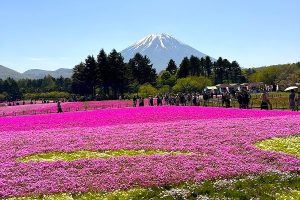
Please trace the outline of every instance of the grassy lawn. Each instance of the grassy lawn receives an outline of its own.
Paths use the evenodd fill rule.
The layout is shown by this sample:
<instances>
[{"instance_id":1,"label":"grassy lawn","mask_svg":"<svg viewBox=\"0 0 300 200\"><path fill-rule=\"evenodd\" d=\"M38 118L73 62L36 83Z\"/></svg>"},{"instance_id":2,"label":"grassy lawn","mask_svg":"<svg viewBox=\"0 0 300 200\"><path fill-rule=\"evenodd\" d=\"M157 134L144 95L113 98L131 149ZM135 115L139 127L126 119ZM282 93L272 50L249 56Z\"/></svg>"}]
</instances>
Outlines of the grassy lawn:
<instances>
[{"instance_id":1,"label":"grassy lawn","mask_svg":"<svg viewBox=\"0 0 300 200\"><path fill-rule=\"evenodd\" d=\"M258 142L256 145L258 147L262 149L279 152L285 153L296 156L296 157L300 158L300 136L294 136L292 137L278 138L274 138Z\"/></svg>"},{"instance_id":2,"label":"grassy lawn","mask_svg":"<svg viewBox=\"0 0 300 200\"><path fill-rule=\"evenodd\" d=\"M170 155L191 154L187 152L179 152L177 151L171 152L159 150L116 150L98 151L94 151L80 150L82 151L68 152L52 152L35 154L17 159L22 162L37 161L59 161L57 160L69 161L87 158L108 158L122 156L135 156L156 155L165 155L169 154Z\"/></svg>"}]
</instances>

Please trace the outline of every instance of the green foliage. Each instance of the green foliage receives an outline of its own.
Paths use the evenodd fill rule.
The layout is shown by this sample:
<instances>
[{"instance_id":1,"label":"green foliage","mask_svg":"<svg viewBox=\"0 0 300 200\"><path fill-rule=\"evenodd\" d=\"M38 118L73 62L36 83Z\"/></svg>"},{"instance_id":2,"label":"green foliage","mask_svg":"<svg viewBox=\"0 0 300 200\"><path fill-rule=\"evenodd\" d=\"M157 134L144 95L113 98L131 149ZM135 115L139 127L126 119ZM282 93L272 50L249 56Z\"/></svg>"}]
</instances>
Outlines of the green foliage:
<instances>
[{"instance_id":1,"label":"green foliage","mask_svg":"<svg viewBox=\"0 0 300 200\"><path fill-rule=\"evenodd\" d=\"M108 64L109 72L108 83L111 88L113 98L118 98L119 95L123 95L128 86L129 77L127 76L128 74L127 69L128 71L126 64L124 63L124 59L121 54L114 49L113 49L109 55L108 56Z\"/></svg>"},{"instance_id":2,"label":"green foliage","mask_svg":"<svg viewBox=\"0 0 300 200\"><path fill-rule=\"evenodd\" d=\"M172 92L172 87L168 85L163 85L163 86L159 88L158 93L161 94L168 94Z\"/></svg>"},{"instance_id":3,"label":"green foliage","mask_svg":"<svg viewBox=\"0 0 300 200\"><path fill-rule=\"evenodd\" d=\"M84 71L85 83L89 94L93 95L91 96L94 97L95 95L95 90L97 82L97 71L96 69L97 65L96 61L94 57L89 55L85 60L85 66Z\"/></svg>"},{"instance_id":4,"label":"green foliage","mask_svg":"<svg viewBox=\"0 0 300 200\"><path fill-rule=\"evenodd\" d=\"M96 82L98 89L97 95L102 93L103 98L104 97L109 96L110 78L110 72L108 60L106 52L104 50L102 48L97 56L96 76Z\"/></svg>"},{"instance_id":5,"label":"green foliage","mask_svg":"<svg viewBox=\"0 0 300 200\"><path fill-rule=\"evenodd\" d=\"M156 71L152 66L150 59L146 56L143 56L139 53L137 53L133 58L129 60L128 64L132 77L131 77L133 81L138 83L142 85L147 83L154 84L156 80L157 76Z\"/></svg>"},{"instance_id":6,"label":"green foliage","mask_svg":"<svg viewBox=\"0 0 300 200\"><path fill-rule=\"evenodd\" d=\"M214 64L213 66L213 70L214 80L215 84L228 83L238 83L245 82L246 80L246 78L242 75L242 71L239 65L236 61L234 61L231 63L226 59L224 59L220 57Z\"/></svg>"},{"instance_id":7,"label":"green foliage","mask_svg":"<svg viewBox=\"0 0 300 200\"><path fill-rule=\"evenodd\" d=\"M17 83L14 79L9 78L3 81L0 78L0 93L2 97L0 98L3 98L8 101L13 101L18 100L22 98L22 94Z\"/></svg>"},{"instance_id":8,"label":"green foliage","mask_svg":"<svg viewBox=\"0 0 300 200\"><path fill-rule=\"evenodd\" d=\"M140 86L139 91L139 96L144 97L154 96L158 93L157 89L153 87L153 86L149 84L145 84L145 85Z\"/></svg>"},{"instance_id":9,"label":"green foliage","mask_svg":"<svg viewBox=\"0 0 300 200\"><path fill-rule=\"evenodd\" d=\"M7 99L7 93L5 92L1 93L0 94L0 102L6 101Z\"/></svg>"},{"instance_id":10,"label":"green foliage","mask_svg":"<svg viewBox=\"0 0 300 200\"><path fill-rule=\"evenodd\" d=\"M121 54L114 50L107 56L104 50L102 49L97 56L97 61L92 56L88 56L85 62L75 66L74 70L72 86L72 91L76 94L83 96L94 96L97 92L97 97L106 98L117 98L121 95L139 92L142 96L155 95L156 89L160 90L161 93L171 92L170 87L172 87L177 91L199 91L206 86L212 84L209 79L214 79L214 82L218 83L229 82L240 82L244 80L239 64L235 61L231 63L227 60L221 58L214 64L209 56L200 59L194 56L184 58L181 63L178 70L174 60L170 60L165 71L161 72L158 78L155 70L152 66L151 62L149 58L138 53L126 64L123 61ZM197 83L191 78L188 82L180 80L176 80L177 78L182 79L191 76L198 76L201 83ZM149 87L150 84L158 88ZM210 83L206 85L201 85L204 83ZM202 77L206 77L207 79L203 79Z\"/></svg>"},{"instance_id":11,"label":"green foliage","mask_svg":"<svg viewBox=\"0 0 300 200\"><path fill-rule=\"evenodd\" d=\"M72 87L72 91L77 94L84 96L90 96L94 99L97 91L103 98L118 98L119 95L123 95L125 91L129 89L129 75L127 66L124 62L124 58L122 57L120 53L113 49L107 57L106 52L102 49L97 56L97 62L93 56L88 56L84 63L79 64L74 67L74 73L72 77L73 81Z\"/></svg>"},{"instance_id":12,"label":"green foliage","mask_svg":"<svg viewBox=\"0 0 300 200\"><path fill-rule=\"evenodd\" d=\"M177 75L178 78L184 78L188 76L189 76L190 68L190 62L188 58L186 56L182 61L179 67L179 69Z\"/></svg>"},{"instance_id":13,"label":"green foliage","mask_svg":"<svg viewBox=\"0 0 300 200\"><path fill-rule=\"evenodd\" d=\"M160 75L157 80L158 86L160 87L164 85L169 85L167 86L173 87L176 83L176 76L171 74L169 71L162 71L160 74Z\"/></svg>"},{"instance_id":14,"label":"green foliage","mask_svg":"<svg viewBox=\"0 0 300 200\"><path fill-rule=\"evenodd\" d=\"M50 76L46 76L42 79L22 79L17 81L18 86L23 94L23 98L28 99L39 99L44 98L48 99L67 98L70 96L69 93L70 91L71 93L72 81L70 78L65 78L61 77L56 79Z\"/></svg>"},{"instance_id":15,"label":"green foliage","mask_svg":"<svg viewBox=\"0 0 300 200\"><path fill-rule=\"evenodd\" d=\"M81 63L75 66L73 70L72 81L72 91L77 94L82 95L86 95L88 90L87 85L85 83L86 78L85 75L85 65L82 61Z\"/></svg>"},{"instance_id":16,"label":"green foliage","mask_svg":"<svg viewBox=\"0 0 300 200\"><path fill-rule=\"evenodd\" d=\"M297 63L292 64L276 65L257 68L254 73L250 73L248 74L250 82L263 82L267 84L277 84L281 85L286 86L294 85L295 83L300 82L300 68Z\"/></svg>"},{"instance_id":17,"label":"green foliage","mask_svg":"<svg viewBox=\"0 0 300 200\"><path fill-rule=\"evenodd\" d=\"M30 93L24 94L24 98L27 99L33 99L37 100L40 99L56 99L54 100L61 99L69 99L71 95L67 92L48 92L44 93Z\"/></svg>"},{"instance_id":18,"label":"green foliage","mask_svg":"<svg viewBox=\"0 0 300 200\"><path fill-rule=\"evenodd\" d=\"M167 71L172 75L175 75L177 71L177 66L174 60L171 59L169 62L167 67L166 70Z\"/></svg>"},{"instance_id":19,"label":"green foliage","mask_svg":"<svg viewBox=\"0 0 300 200\"><path fill-rule=\"evenodd\" d=\"M193 76L199 76L201 72L201 75L204 75L203 70L201 71L202 68L201 63L199 58L192 55L190 58L190 75Z\"/></svg>"},{"instance_id":20,"label":"green foliage","mask_svg":"<svg viewBox=\"0 0 300 200\"><path fill-rule=\"evenodd\" d=\"M201 92L204 88L205 86L210 85L212 84L211 80L205 77L198 76L200 77L194 76L192 76L190 77L178 79L176 84L173 88L174 92L190 93L191 92Z\"/></svg>"}]
</instances>

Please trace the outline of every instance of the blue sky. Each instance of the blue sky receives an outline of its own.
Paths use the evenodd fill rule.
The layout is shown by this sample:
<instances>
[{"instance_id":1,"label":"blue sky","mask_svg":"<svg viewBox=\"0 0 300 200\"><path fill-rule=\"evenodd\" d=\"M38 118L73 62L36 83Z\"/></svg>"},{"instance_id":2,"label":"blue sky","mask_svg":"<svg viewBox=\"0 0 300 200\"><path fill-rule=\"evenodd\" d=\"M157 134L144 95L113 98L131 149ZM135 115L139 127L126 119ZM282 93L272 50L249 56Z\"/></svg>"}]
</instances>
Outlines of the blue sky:
<instances>
[{"instance_id":1,"label":"blue sky","mask_svg":"<svg viewBox=\"0 0 300 200\"><path fill-rule=\"evenodd\" d=\"M237 0L132 0L36 0L0 0L0 64L21 72L34 68L54 70L63 67L70 68L84 60L87 55L91 54L96 55L102 47L108 52L113 48L121 51L143 37L153 32L168 33L204 53L216 58L220 57L238 61L242 67L257 67L265 65L284 63L290 63L300 61L300 0L253 0L249 1Z\"/></svg>"}]
</instances>

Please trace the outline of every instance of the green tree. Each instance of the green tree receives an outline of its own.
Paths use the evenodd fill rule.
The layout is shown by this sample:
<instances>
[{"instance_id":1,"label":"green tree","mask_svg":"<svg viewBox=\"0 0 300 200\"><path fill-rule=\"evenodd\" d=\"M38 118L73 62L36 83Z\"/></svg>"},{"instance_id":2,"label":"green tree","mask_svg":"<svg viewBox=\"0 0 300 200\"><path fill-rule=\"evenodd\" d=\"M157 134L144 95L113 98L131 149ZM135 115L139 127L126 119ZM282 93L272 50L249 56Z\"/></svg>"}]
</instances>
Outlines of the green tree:
<instances>
[{"instance_id":1,"label":"green tree","mask_svg":"<svg viewBox=\"0 0 300 200\"><path fill-rule=\"evenodd\" d=\"M225 71L224 70L223 61L222 57L219 57L217 61L215 62L213 66L214 66L214 78L215 84L218 84L223 83L224 75Z\"/></svg>"},{"instance_id":2,"label":"green tree","mask_svg":"<svg viewBox=\"0 0 300 200\"><path fill-rule=\"evenodd\" d=\"M190 62L188 58L186 56L182 61L179 67L179 69L177 75L178 78L184 78L188 76L189 76L190 66Z\"/></svg>"},{"instance_id":3,"label":"green tree","mask_svg":"<svg viewBox=\"0 0 300 200\"><path fill-rule=\"evenodd\" d=\"M46 76L42 79L42 83L41 88L42 89L46 90L47 92L54 91L56 87L55 79L49 75L47 76Z\"/></svg>"},{"instance_id":4,"label":"green tree","mask_svg":"<svg viewBox=\"0 0 300 200\"><path fill-rule=\"evenodd\" d=\"M177 71L177 66L174 60L172 59L171 58L166 69L166 71L168 71L171 75L175 75Z\"/></svg>"},{"instance_id":5,"label":"green tree","mask_svg":"<svg viewBox=\"0 0 300 200\"><path fill-rule=\"evenodd\" d=\"M178 79L176 84L173 88L174 92L190 93L193 92L200 92L207 86L212 84L211 80L205 77L201 76L191 76L189 77Z\"/></svg>"},{"instance_id":6,"label":"green tree","mask_svg":"<svg viewBox=\"0 0 300 200\"><path fill-rule=\"evenodd\" d=\"M85 70L86 72L85 65L82 61L81 63L75 66L73 70L72 81L72 91L76 94L83 95L87 95L88 93L88 89L86 83Z\"/></svg>"},{"instance_id":7,"label":"green tree","mask_svg":"<svg viewBox=\"0 0 300 200\"><path fill-rule=\"evenodd\" d=\"M108 62L107 54L105 52L102 48L97 56L97 63L96 72L97 70L96 77L96 81L99 88L103 87L104 96L109 96L109 84L110 70Z\"/></svg>"},{"instance_id":8,"label":"green tree","mask_svg":"<svg viewBox=\"0 0 300 200\"><path fill-rule=\"evenodd\" d=\"M188 73L192 76L199 76L201 71L201 62L199 58L192 55L190 58L190 73Z\"/></svg>"},{"instance_id":9,"label":"green tree","mask_svg":"<svg viewBox=\"0 0 300 200\"><path fill-rule=\"evenodd\" d=\"M173 75L168 71L164 71L162 72L161 73L161 74L158 79L159 85L164 86L162 85L167 85L173 87L175 85L176 81L176 79L175 75Z\"/></svg>"},{"instance_id":10,"label":"green tree","mask_svg":"<svg viewBox=\"0 0 300 200\"><path fill-rule=\"evenodd\" d=\"M118 98L119 95L123 95L126 88L128 88L128 78L126 77L127 71L127 67L124 62L124 59L121 54L114 49L113 49L109 55L108 58L108 64L110 71L110 73L108 78L109 82L110 87L111 86L113 94L113 98Z\"/></svg>"},{"instance_id":11,"label":"green tree","mask_svg":"<svg viewBox=\"0 0 300 200\"><path fill-rule=\"evenodd\" d=\"M22 94L19 89L17 82L13 79L11 78L6 79L3 83L3 87L2 85L4 92L6 92L7 100L13 101L18 100L22 98Z\"/></svg>"},{"instance_id":12,"label":"green tree","mask_svg":"<svg viewBox=\"0 0 300 200\"><path fill-rule=\"evenodd\" d=\"M91 94L93 98L94 96L95 98L95 91L97 82L97 78L96 61L94 57L90 55L85 59L85 68L84 72L85 82L87 86L88 90L88 94Z\"/></svg>"},{"instance_id":13,"label":"green tree","mask_svg":"<svg viewBox=\"0 0 300 200\"><path fill-rule=\"evenodd\" d=\"M242 75L242 71L240 67L240 66L237 61L233 61L231 64L231 71L232 69L231 74L232 72L231 77L231 81L236 83L240 83L243 82L244 78Z\"/></svg>"},{"instance_id":14,"label":"green tree","mask_svg":"<svg viewBox=\"0 0 300 200\"><path fill-rule=\"evenodd\" d=\"M224 72L222 79L222 84L225 80L228 84L231 80L231 75L232 73L231 68L231 64L227 59L223 59L222 66L222 68Z\"/></svg>"},{"instance_id":15,"label":"green tree","mask_svg":"<svg viewBox=\"0 0 300 200\"><path fill-rule=\"evenodd\" d=\"M212 73L213 64L210 57L208 56L206 56L204 60L204 67L206 76L209 77L213 74Z\"/></svg>"},{"instance_id":16,"label":"green tree","mask_svg":"<svg viewBox=\"0 0 300 200\"><path fill-rule=\"evenodd\" d=\"M158 93L160 94L164 94L162 95L167 94L168 94L172 92L172 87L169 85L163 85L163 86L159 88Z\"/></svg>"},{"instance_id":17,"label":"green tree","mask_svg":"<svg viewBox=\"0 0 300 200\"><path fill-rule=\"evenodd\" d=\"M156 87L155 89L151 84L143 84L145 85L141 85L139 89L139 95L143 97L147 97L151 95L152 96L156 95L158 91L157 91Z\"/></svg>"},{"instance_id":18,"label":"green tree","mask_svg":"<svg viewBox=\"0 0 300 200\"><path fill-rule=\"evenodd\" d=\"M139 53L137 53L133 58L129 60L128 66L130 70L132 79L133 79L133 83L135 81L140 84L151 83L149 84L154 84L156 80L157 76L156 71L152 66L150 59L146 56L143 56Z\"/></svg>"}]
</instances>

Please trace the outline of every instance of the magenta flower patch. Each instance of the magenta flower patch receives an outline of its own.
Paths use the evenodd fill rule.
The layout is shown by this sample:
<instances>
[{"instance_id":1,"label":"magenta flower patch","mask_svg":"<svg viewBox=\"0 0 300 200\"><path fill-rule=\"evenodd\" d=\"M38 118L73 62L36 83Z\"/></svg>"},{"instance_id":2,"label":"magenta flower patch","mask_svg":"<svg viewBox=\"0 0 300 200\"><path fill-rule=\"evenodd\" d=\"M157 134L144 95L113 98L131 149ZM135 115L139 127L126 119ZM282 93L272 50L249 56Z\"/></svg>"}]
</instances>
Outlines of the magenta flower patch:
<instances>
[{"instance_id":1,"label":"magenta flower patch","mask_svg":"<svg viewBox=\"0 0 300 200\"><path fill-rule=\"evenodd\" d=\"M31 196L35 194L46 194L66 192L71 193L90 191L112 191L118 189L127 189L135 187L149 187L180 183L188 181L196 182L211 178L228 177L244 174L265 172L274 170L287 171L300 171L300 158L282 153L263 150L256 147L255 142L270 138L300 134L300 115L292 112L280 111L270 111L185 107L148 107L146 108L130 108L34 116L0 118L0 197L25 196ZM159 150L169 152L192 152L191 154L173 155L120 156L103 159L99 158L80 159L71 161L37 162L19 162L18 158L36 154L52 152L97 151L116 150L120 149L137 150Z\"/></svg>"}]
</instances>

